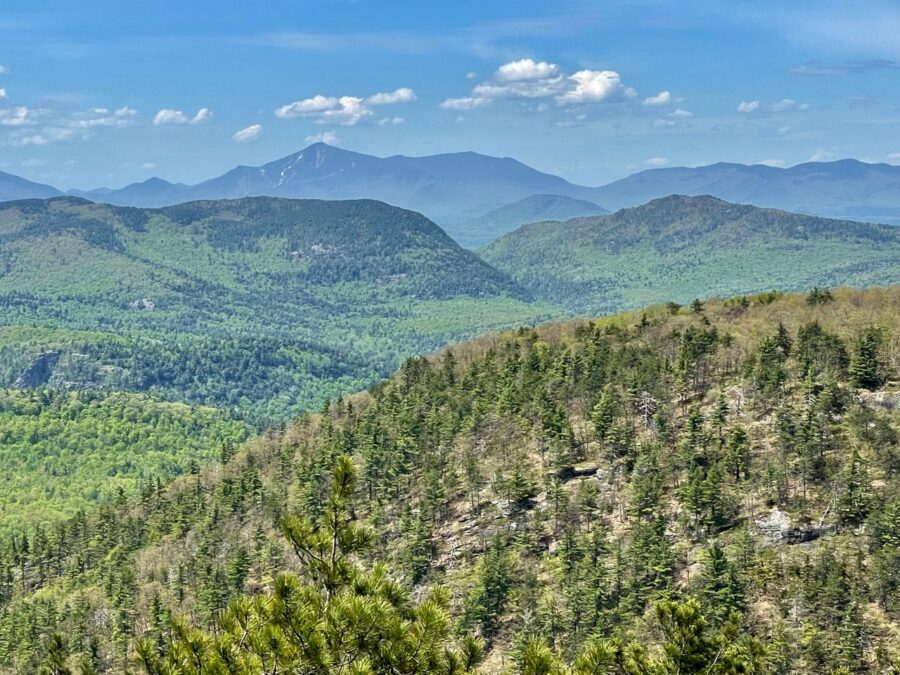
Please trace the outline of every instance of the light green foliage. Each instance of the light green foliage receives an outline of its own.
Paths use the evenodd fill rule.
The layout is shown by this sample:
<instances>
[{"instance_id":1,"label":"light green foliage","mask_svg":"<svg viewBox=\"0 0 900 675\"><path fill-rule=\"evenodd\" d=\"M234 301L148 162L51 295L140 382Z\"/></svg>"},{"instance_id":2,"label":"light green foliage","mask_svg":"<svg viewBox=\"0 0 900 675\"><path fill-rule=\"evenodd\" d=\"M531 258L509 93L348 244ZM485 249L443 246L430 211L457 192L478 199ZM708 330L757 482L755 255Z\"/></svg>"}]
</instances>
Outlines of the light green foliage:
<instances>
[{"instance_id":1,"label":"light green foliage","mask_svg":"<svg viewBox=\"0 0 900 675\"><path fill-rule=\"evenodd\" d=\"M190 466L219 457L223 448L233 448L247 439L247 426L212 408L162 402L138 394L34 391L0 391L0 459L6 478L0 485L0 533L38 524L52 524L100 502L109 502L137 493L138 487L187 472Z\"/></svg>"}]
</instances>

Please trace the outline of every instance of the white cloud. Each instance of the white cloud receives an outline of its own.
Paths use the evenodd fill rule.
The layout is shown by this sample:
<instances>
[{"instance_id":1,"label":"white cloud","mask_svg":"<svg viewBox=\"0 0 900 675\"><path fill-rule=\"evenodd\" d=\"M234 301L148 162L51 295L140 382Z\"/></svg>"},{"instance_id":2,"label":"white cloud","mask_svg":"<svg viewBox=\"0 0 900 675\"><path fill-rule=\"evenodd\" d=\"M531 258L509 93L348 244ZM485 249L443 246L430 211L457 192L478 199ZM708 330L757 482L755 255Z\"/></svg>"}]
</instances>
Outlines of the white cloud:
<instances>
[{"instance_id":1,"label":"white cloud","mask_svg":"<svg viewBox=\"0 0 900 675\"><path fill-rule=\"evenodd\" d=\"M34 112L26 106L20 106L9 110L0 110L0 125L17 127L35 124L33 118Z\"/></svg>"},{"instance_id":2,"label":"white cloud","mask_svg":"<svg viewBox=\"0 0 900 675\"><path fill-rule=\"evenodd\" d=\"M200 124L209 121L212 117L212 113L209 108L204 107L199 109L193 117L188 117L182 110L168 109L162 109L157 112L153 120L153 124L157 126L165 125ZM127 116L135 114L127 107L121 110L122 114L117 116Z\"/></svg>"},{"instance_id":3,"label":"white cloud","mask_svg":"<svg viewBox=\"0 0 900 675\"><path fill-rule=\"evenodd\" d=\"M468 96L445 99L441 104L442 108L450 110L467 110L488 105L492 100L505 99L554 99L559 105L582 104L636 98L637 92L632 88L624 85L619 74L611 70L582 70L567 76L557 64L529 59L521 59L503 64L494 73L491 78L476 85Z\"/></svg>"},{"instance_id":4,"label":"white cloud","mask_svg":"<svg viewBox=\"0 0 900 675\"><path fill-rule=\"evenodd\" d=\"M805 103L801 103L789 98L784 98L770 106L773 112L782 112L794 110L803 111L808 109L809 105Z\"/></svg>"},{"instance_id":5,"label":"white cloud","mask_svg":"<svg viewBox=\"0 0 900 675\"><path fill-rule=\"evenodd\" d=\"M392 92L387 92L377 93L367 98L366 103L373 105L388 105L402 103L412 102L417 100L416 93L410 88L404 87L396 89Z\"/></svg>"},{"instance_id":6,"label":"white cloud","mask_svg":"<svg viewBox=\"0 0 900 675\"><path fill-rule=\"evenodd\" d=\"M618 72L606 70L602 71L583 70L575 73L568 79L575 83L575 88L557 97L558 102L567 103L599 102L610 98L618 94L629 96L629 90L623 89Z\"/></svg>"},{"instance_id":7,"label":"white cloud","mask_svg":"<svg viewBox=\"0 0 900 675\"><path fill-rule=\"evenodd\" d=\"M752 101L743 101L737 106L737 111L741 113L750 113L756 111L759 107L760 103L757 99Z\"/></svg>"},{"instance_id":8,"label":"white cloud","mask_svg":"<svg viewBox=\"0 0 900 675\"><path fill-rule=\"evenodd\" d=\"M669 159L662 157L651 157L644 161L645 166L660 167L669 164Z\"/></svg>"},{"instance_id":9,"label":"white cloud","mask_svg":"<svg viewBox=\"0 0 900 675\"><path fill-rule=\"evenodd\" d=\"M679 108L678 108L673 111L669 113L669 116L675 118L684 118L682 119L693 117L693 113L689 111Z\"/></svg>"},{"instance_id":10,"label":"white cloud","mask_svg":"<svg viewBox=\"0 0 900 675\"><path fill-rule=\"evenodd\" d=\"M759 164L775 168L784 168L787 164L785 160L781 159L767 159L759 162Z\"/></svg>"},{"instance_id":11,"label":"white cloud","mask_svg":"<svg viewBox=\"0 0 900 675\"><path fill-rule=\"evenodd\" d=\"M643 100L643 105L650 106L661 106L670 104L672 101L672 94L667 90L662 90L657 95L648 97Z\"/></svg>"},{"instance_id":12,"label":"white cloud","mask_svg":"<svg viewBox=\"0 0 900 675\"><path fill-rule=\"evenodd\" d=\"M652 126L655 128L668 128L676 126L676 124L674 121L667 119L661 119L661 118L654 121Z\"/></svg>"},{"instance_id":13,"label":"white cloud","mask_svg":"<svg viewBox=\"0 0 900 675\"><path fill-rule=\"evenodd\" d=\"M8 98L7 92L5 88L0 88L0 100L4 100Z\"/></svg>"},{"instance_id":14,"label":"white cloud","mask_svg":"<svg viewBox=\"0 0 900 675\"><path fill-rule=\"evenodd\" d=\"M346 126L352 126L373 115L373 110L368 106L389 105L411 102L416 100L415 92L409 88L403 87L390 92L380 92L365 98L354 96L330 97L319 95L293 102L276 109L275 114L279 119L310 118L316 123L325 124L337 123Z\"/></svg>"},{"instance_id":15,"label":"white cloud","mask_svg":"<svg viewBox=\"0 0 900 675\"><path fill-rule=\"evenodd\" d=\"M469 110L485 106L491 104L491 99L478 97L461 97L459 98L450 98L443 101L440 105L441 108L449 110Z\"/></svg>"},{"instance_id":16,"label":"white cloud","mask_svg":"<svg viewBox=\"0 0 900 675\"><path fill-rule=\"evenodd\" d=\"M46 160L34 158L30 158L25 160L21 162L21 166L27 168L38 168L42 167L46 165Z\"/></svg>"},{"instance_id":17,"label":"white cloud","mask_svg":"<svg viewBox=\"0 0 900 675\"><path fill-rule=\"evenodd\" d=\"M32 133L21 130L15 135L11 139L12 144L18 146L44 146L52 143L69 140L75 137L76 133L74 129L54 126L49 126L41 129L39 133Z\"/></svg>"},{"instance_id":18,"label":"white cloud","mask_svg":"<svg viewBox=\"0 0 900 675\"><path fill-rule=\"evenodd\" d=\"M531 59L522 59L501 65L497 70L495 76L498 81L505 82L518 82L528 80L533 80L554 79L559 77L560 73L558 66L547 62L536 62Z\"/></svg>"},{"instance_id":19,"label":"white cloud","mask_svg":"<svg viewBox=\"0 0 900 675\"><path fill-rule=\"evenodd\" d=\"M291 103L278 108L274 114L278 117L284 119L299 117L312 113L316 113L335 108L338 104L338 99L335 97L327 97L320 95L316 96Z\"/></svg>"},{"instance_id":20,"label":"white cloud","mask_svg":"<svg viewBox=\"0 0 900 675\"><path fill-rule=\"evenodd\" d=\"M133 117L137 115L137 110L131 108L127 106L123 106L115 110L113 114L117 117Z\"/></svg>"},{"instance_id":21,"label":"white cloud","mask_svg":"<svg viewBox=\"0 0 900 675\"><path fill-rule=\"evenodd\" d=\"M397 116L392 118L382 118L376 123L380 126L395 126L405 123L405 118Z\"/></svg>"},{"instance_id":22,"label":"white cloud","mask_svg":"<svg viewBox=\"0 0 900 675\"><path fill-rule=\"evenodd\" d=\"M305 137L305 142L310 143L324 143L330 145L334 145L340 142L334 131L326 131L321 133Z\"/></svg>"},{"instance_id":23,"label":"white cloud","mask_svg":"<svg viewBox=\"0 0 900 675\"><path fill-rule=\"evenodd\" d=\"M251 142L259 139L262 134L262 124L253 124L238 131L233 134L232 139L236 142L240 143Z\"/></svg>"},{"instance_id":24,"label":"white cloud","mask_svg":"<svg viewBox=\"0 0 900 675\"><path fill-rule=\"evenodd\" d=\"M208 107L204 107L198 110L198 111L191 120L191 124L199 124L207 122L212 119L212 112Z\"/></svg>"},{"instance_id":25,"label":"white cloud","mask_svg":"<svg viewBox=\"0 0 900 675\"><path fill-rule=\"evenodd\" d=\"M145 162L140 165L140 169L147 170L151 170L155 168L156 164L152 162Z\"/></svg>"},{"instance_id":26,"label":"white cloud","mask_svg":"<svg viewBox=\"0 0 900 675\"><path fill-rule=\"evenodd\" d=\"M9 69L6 65L0 64L0 75L4 75L9 73Z\"/></svg>"},{"instance_id":27,"label":"white cloud","mask_svg":"<svg viewBox=\"0 0 900 675\"><path fill-rule=\"evenodd\" d=\"M160 109L153 118L153 124L157 126L172 124L186 124L189 120L187 116L180 110L168 109Z\"/></svg>"},{"instance_id":28,"label":"white cloud","mask_svg":"<svg viewBox=\"0 0 900 675\"><path fill-rule=\"evenodd\" d=\"M807 162L826 162L836 160L837 156L835 152L831 150L819 149L811 155Z\"/></svg>"},{"instance_id":29,"label":"white cloud","mask_svg":"<svg viewBox=\"0 0 900 675\"><path fill-rule=\"evenodd\" d=\"M900 160L900 152L892 152L887 155L888 159L893 161Z\"/></svg>"}]
</instances>

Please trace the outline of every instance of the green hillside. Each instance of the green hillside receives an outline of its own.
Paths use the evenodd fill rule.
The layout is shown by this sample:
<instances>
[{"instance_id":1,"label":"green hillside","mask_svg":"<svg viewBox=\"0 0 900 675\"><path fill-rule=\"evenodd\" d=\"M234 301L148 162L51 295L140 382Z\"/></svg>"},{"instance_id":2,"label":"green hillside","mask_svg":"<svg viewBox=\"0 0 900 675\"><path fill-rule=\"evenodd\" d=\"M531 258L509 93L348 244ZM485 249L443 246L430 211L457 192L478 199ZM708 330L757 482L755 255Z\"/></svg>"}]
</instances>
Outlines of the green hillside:
<instances>
[{"instance_id":1,"label":"green hillside","mask_svg":"<svg viewBox=\"0 0 900 675\"><path fill-rule=\"evenodd\" d=\"M554 313L548 306L529 302L528 294L515 283L454 243L442 230L421 215L372 201L333 202L263 198L184 204L163 209L137 209L95 204L74 197L6 203L0 206L0 385L13 385L18 378L41 385L149 391L166 398L235 408L256 419L277 419L317 405L325 398L362 387L392 371L406 356L438 348L442 343ZM52 371L36 378L34 358L47 351L60 353Z\"/></svg>"},{"instance_id":2,"label":"green hillside","mask_svg":"<svg viewBox=\"0 0 900 675\"><path fill-rule=\"evenodd\" d=\"M900 667L900 380L900 288L782 296L778 292L696 304L691 310L661 306L606 318L526 328L457 345L431 358L413 358L387 381L249 443L234 456L163 488L148 483L134 499L100 506L51 530L30 528L6 538L0 549L0 659L6 671L181 673L337 672L356 673L710 673L889 673Z\"/></svg>"},{"instance_id":3,"label":"green hillside","mask_svg":"<svg viewBox=\"0 0 900 675\"><path fill-rule=\"evenodd\" d=\"M671 196L610 215L528 225L504 236L481 251L484 259L507 273L540 298L563 304L571 312L593 314L667 301L686 303L697 297L714 295L722 297L771 289L796 290L843 285L860 287L900 283L900 228L834 220L728 203L712 197Z\"/></svg>"},{"instance_id":4,"label":"green hillside","mask_svg":"<svg viewBox=\"0 0 900 675\"><path fill-rule=\"evenodd\" d=\"M101 394L79 392L25 391L0 391L0 463L4 468L5 479L0 485L0 533L8 535L17 529L40 524L51 525L99 502L112 502L134 494L140 485L156 481L166 482L174 476L192 469L245 441L249 432L246 425L228 418L216 409L155 401L142 395L121 393Z\"/></svg>"}]
</instances>

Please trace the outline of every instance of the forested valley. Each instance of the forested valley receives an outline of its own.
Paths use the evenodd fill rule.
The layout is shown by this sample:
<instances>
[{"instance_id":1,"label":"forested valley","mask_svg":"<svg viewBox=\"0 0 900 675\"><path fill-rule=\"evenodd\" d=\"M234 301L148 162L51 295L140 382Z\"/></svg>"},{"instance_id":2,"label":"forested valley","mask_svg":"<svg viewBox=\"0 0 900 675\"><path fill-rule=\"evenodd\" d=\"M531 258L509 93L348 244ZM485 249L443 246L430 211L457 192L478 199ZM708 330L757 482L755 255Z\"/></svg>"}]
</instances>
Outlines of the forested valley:
<instances>
[{"instance_id":1,"label":"forested valley","mask_svg":"<svg viewBox=\"0 0 900 675\"><path fill-rule=\"evenodd\" d=\"M241 446L222 439L211 461L170 482L140 480L133 495L105 501L49 525L28 525L0 536L0 660L9 672L282 673L826 673L893 672L900 667L900 390L899 287L786 295L776 292L676 305L493 334L406 362L395 375L365 392L336 399Z\"/></svg>"}]
</instances>

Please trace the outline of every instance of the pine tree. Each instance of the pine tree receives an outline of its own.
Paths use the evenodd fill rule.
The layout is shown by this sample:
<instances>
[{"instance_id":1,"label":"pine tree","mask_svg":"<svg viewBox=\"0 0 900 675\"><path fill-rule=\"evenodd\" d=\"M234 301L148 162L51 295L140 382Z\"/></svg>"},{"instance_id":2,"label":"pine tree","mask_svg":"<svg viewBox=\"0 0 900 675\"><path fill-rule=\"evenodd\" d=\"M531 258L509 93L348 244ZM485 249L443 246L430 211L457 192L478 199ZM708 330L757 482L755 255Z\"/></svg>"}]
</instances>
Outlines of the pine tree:
<instances>
[{"instance_id":1,"label":"pine tree","mask_svg":"<svg viewBox=\"0 0 900 675\"><path fill-rule=\"evenodd\" d=\"M873 390L878 388L884 379L879 354L882 339L880 331L874 328L867 328L858 341L853 352L849 368L851 381L855 387Z\"/></svg>"}]
</instances>

